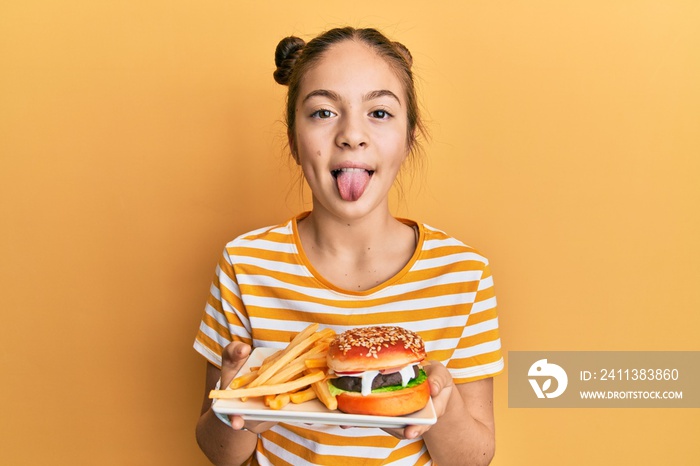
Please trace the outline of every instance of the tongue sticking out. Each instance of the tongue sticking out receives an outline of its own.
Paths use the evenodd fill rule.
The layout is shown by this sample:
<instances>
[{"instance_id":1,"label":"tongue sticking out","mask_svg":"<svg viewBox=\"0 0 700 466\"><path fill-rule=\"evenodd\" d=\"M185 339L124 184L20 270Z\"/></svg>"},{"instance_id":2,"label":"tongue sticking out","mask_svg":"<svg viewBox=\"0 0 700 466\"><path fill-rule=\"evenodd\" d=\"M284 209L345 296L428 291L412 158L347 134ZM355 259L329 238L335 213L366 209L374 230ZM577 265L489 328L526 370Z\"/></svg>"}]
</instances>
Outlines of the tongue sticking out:
<instances>
[{"instance_id":1,"label":"tongue sticking out","mask_svg":"<svg viewBox=\"0 0 700 466\"><path fill-rule=\"evenodd\" d=\"M341 198L346 201L355 201L361 197L370 179L370 174L367 170L355 168L343 169L337 173L336 178L338 188Z\"/></svg>"}]
</instances>

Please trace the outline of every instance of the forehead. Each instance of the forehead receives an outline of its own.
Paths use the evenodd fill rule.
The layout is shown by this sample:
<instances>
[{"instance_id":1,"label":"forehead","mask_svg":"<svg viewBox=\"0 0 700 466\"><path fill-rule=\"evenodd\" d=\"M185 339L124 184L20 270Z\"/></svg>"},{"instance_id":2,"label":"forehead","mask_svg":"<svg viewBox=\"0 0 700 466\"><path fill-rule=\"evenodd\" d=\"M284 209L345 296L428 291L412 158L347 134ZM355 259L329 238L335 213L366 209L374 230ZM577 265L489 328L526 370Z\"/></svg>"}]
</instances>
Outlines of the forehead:
<instances>
[{"instance_id":1,"label":"forehead","mask_svg":"<svg viewBox=\"0 0 700 466\"><path fill-rule=\"evenodd\" d=\"M351 40L347 40L329 47L322 56L305 74L300 83L301 97L316 89L325 89L332 90L341 94L364 93L384 89L393 91L403 102L405 93L404 85L386 59L377 54L372 48L365 44Z\"/></svg>"}]
</instances>

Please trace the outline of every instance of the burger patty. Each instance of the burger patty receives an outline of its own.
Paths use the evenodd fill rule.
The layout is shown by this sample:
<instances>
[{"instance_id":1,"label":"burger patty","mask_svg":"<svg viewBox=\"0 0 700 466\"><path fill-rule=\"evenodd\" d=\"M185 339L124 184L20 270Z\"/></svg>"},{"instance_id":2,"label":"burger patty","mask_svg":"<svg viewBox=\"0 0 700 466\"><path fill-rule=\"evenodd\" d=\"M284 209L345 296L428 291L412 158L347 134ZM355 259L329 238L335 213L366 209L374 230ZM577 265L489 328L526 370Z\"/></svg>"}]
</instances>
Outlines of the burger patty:
<instances>
[{"instance_id":1,"label":"burger patty","mask_svg":"<svg viewBox=\"0 0 700 466\"><path fill-rule=\"evenodd\" d=\"M331 380L331 383L338 388L346 391L361 392L361 388L362 382L360 377L343 376ZM372 390L388 386L397 385L402 385L402 378L400 372L395 372L390 374L378 374L374 379L372 383ZM413 366L414 372L412 379L418 377L419 373L419 369L417 365Z\"/></svg>"}]
</instances>

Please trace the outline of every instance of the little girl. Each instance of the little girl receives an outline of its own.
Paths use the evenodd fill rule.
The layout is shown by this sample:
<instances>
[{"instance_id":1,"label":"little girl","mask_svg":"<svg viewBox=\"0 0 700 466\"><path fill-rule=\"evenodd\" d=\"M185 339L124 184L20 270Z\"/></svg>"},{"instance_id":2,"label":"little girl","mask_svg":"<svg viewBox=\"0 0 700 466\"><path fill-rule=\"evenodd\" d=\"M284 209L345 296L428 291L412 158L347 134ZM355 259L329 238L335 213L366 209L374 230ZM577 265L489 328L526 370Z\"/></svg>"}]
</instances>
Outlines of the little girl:
<instances>
[{"instance_id":1,"label":"little girl","mask_svg":"<svg viewBox=\"0 0 700 466\"><path fill-rule=\"evenodd\" d=\"M408 49L372 29L347 28L328 30L307 44L297 37L286 38L277 46L275 80L288 87L286 120L290 150L312 191L312 209L280 224L243 234L224 247L194 347L208 360L204 401L196 435L203 452L216 464L305 465L488 465L494 453L494 419L492 403L492 377L503 369L493 284L487 259L463 243L428 225L393 217L389 209L389 192L403 163L416 154L418 134L422 131ZM212 411L208 393L218 382L227 387L254 347L284 347L292 335L314 322L339 332L367 325L399 325L422 335L430 363L426 368L438 422L431 426L410 425L402 429L356 428L316 425L245 421L239 416L230 416L230 426L220 421Z\"/></svg>"}]
</instances>

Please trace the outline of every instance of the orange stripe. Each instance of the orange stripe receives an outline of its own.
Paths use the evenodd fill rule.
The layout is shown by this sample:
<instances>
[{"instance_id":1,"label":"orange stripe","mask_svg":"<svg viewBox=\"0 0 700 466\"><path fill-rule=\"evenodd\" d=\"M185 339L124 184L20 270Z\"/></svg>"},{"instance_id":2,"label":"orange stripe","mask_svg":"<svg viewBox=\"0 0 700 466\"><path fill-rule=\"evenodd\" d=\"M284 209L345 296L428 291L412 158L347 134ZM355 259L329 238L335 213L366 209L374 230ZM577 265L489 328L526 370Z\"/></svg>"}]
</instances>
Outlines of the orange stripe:
<instances>
[{"instance_id":1,"label":"orange stripe","mask_svg":"<svg viewBox=\"0 0 700 466\"><path fill-rule=\"evenodd\" d=\"M415 455L424 447L424 441L416 441L393 451L391 455L388 457L386 462L391 462Z\"/></svg>"},{"instance_id":2,"label":"orange stripe","mask_svg":"<svg viewBox=\"0 0 700 466\"><path fill-rule=\"evenodd\" d=\"M248 296L269 297L273 296L277 299L306 302L311 302L324 305L342 308L362 308L393 304L399 302L408 302L416 299L433 298L457 294L475 292L478 285L475 281L473 284L444 284L406 292L397 296L389 296L372 299L355 300L329 299L311 297L303 292L277 287L263 287L255 285L241 284L240 289L242 294Z\"/></svg>"},{"instance_id":3,"label":"orange stripe","mask_svg":"<svg viewBox=\"0 0 700 466\"><path fill-rule=\"evenodd\" d=\"M274 443L281 448L306 460L314 464L324 466L334 466L346 464L347 461L352 459L356 460L358 459L339 455L321 455L316 453L302 445L293 442L288 438L281 435L273 431L267 431L262 435L265 439ZM381 465L383 461L380 459L375 459L363 458L362 465ZM353 438L348 437L345 446L353 446L352 442Z\"/></svg>"}]
</instances>

